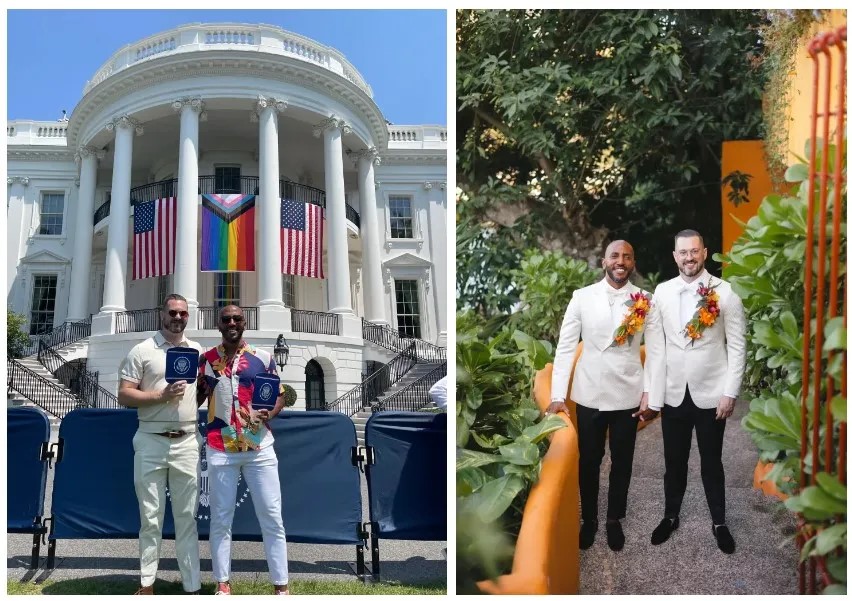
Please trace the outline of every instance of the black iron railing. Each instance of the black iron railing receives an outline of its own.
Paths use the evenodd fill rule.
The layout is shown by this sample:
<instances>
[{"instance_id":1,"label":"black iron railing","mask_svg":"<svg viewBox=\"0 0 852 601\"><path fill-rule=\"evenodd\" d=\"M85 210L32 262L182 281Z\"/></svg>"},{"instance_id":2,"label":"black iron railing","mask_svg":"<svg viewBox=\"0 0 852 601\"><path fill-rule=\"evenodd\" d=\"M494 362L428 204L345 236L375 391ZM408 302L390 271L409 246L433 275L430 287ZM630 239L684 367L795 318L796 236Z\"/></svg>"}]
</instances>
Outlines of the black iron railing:
<instances>
[{"instance_id":1,"label":"black iron railing","mask_svg":"<svg viewBox=\"0 0 852 601\"><path fill-rule=\"evenodd\" d=\"M38 360L60 383L66 387L87 406L99 408L123 408L118 403L116 396L98 385L98 373L88 371L83 363L68 362L54 350L48 347L42 340L38 354Z\"/></svg>"},{"instance_id":2,"label":"black iron railing","mask_svg":"<svg viewBox=\"0 0 852 601\"><path fill-rule=\"evenodd\" d=\"M438 363L447 362L446 349L419 339L402 336L399 331L382 324L378 324L362 319L362 334L364 339L378 345L393 351L398 352L414 343L414 353L419 362L432 363Z\"/></svg>"},{"instance_id":3,"label":"black iron railing","mask_svg":"<svg viewBox=\"0 0 852 601\"><path fill-rule=\"evenodd\" d=\"M174 178L151 183L131 188L130 193L130 203L132 207L138 204L151 201L162 198L169 198L176 197L178 190L178 179Z\"/></svg>"},{"instance_id":4,"label":"black iron railing","mask_svg":"<svg viewBox=\"0 0 852 601\"><path fill-rule=\"evenodd\" d=\"M376 402L378 396L382 394L402 378L417 362L412 352L404 351L398 355L383 367L366 378L362 383L334 401L325 405L324 410L342 413L351 416L369 407Z\"/></svg>"},{"instance_id":5,"label":"black iron railing","mask_svg":"<svg viewBox=\"0 0 852 601\"><path fill-rule=\"evenodd\" d=\"M157 308L153 309L149 309L120 312L116 313L116 333L141 332L156 331L160 329L161 325L160 310Z\"/></svg>"},{"instance_id":6,"label":"black iron railing","mask_svg":"<svg viewBox=\"0 0 852 601\"><path fill-rule=\"evenodd\" d=\"M360 228L360 217L357 211L347 203L345 206L346 216L347 219L359 228Z\"/></svg>"},{"instance_id":7,"label":"black iron railing","mask_svg":"<svg viewBox=\"0 0 852 601\"><path fill-rule=\"evenodd\" d=\"M38 353L40 341L44 341L49 348L61 348L69 345L91 335L91 315L89 319L77 322L67 322L59 325L49 331L42 334L30 335L29 344L24 347L21 357L27 357L35 355Z\"/></svg>"},{"instance_id":8,"label":"black iron railing","mask_svg":"<svg viewBox=\"0 0 852 601\"><path fill-rule=\"evenodd\" d=\"M279 196L284 199L317 205L326 208L326 193L322 190L287 180L280 180L279 185Z\"/></svg>"},{"instance_id":9,"label":"black iron railing","mask_svg":"<svg viewBox=\"0 0 852 601\"><path fill-rule=\"evenodd\" d=\"M109 200L98 207L94 214L93 221L93 225L96 225L102 220L109 216L110 212L110 208L111 204Z\"/></svg>"},{"instance_id":10,"label":"black iron railing","mask_svg":"<svg viewBox=\"0 0 852 601\"><path fill-rule=\"evenodd\" d=\"M7 383L9 388L18 392L35 404L54 416L61 418L74 409L87 406L86 402L81 400L68 391L26 367L16 360L11 358L7 358Z\"/></svg>"},{"instance_id":11,"label":"black iron railing","mask_svg":"<svg viewBox=\"0 0 852 601\"><path fill-rule=\"evenodd\" d=\"M446 361L416 381L391 395L372 404L372 411L377 412L390 410L407 411L415 411L428 405L431 401L429 391L434 384L448 373Z\"/></svg>"},{"instance_id":12,"label":"black iron railing","mask_svg":"<svg viewBox=\"0 0 852 601\"><path fill-rule=\"evenodd\" d=\"M339 314L291 309L291 321L292 331L299 332L332 335L340 335Z\"/></svg>"},{"instance_id":13,"label":"black iron railing","mask_svg":"<svg viewBox=\"0 0 852 601\"><path fill-rule=\"evenodd\" d=\"M198 307L198 330L218 330L218 319L220 307L203 306L205 307ZM258 330L258 311L257 307L241 307L245 320L244 325L246 330Z\"/></svg>"},{"instance_id":14,"label":"black iron railing","mask_svg":"<svg viewBox=\"0 0 852 601\"><path fill-rule=\"evenodd\" d=\"M238 178L231 178L230 181L219 181L217 184L215 175L204 175L199 177L198 194L251 194L255 195L259 194L259 177L255 176L241 176Z\"/></svg>"}]
</instances>

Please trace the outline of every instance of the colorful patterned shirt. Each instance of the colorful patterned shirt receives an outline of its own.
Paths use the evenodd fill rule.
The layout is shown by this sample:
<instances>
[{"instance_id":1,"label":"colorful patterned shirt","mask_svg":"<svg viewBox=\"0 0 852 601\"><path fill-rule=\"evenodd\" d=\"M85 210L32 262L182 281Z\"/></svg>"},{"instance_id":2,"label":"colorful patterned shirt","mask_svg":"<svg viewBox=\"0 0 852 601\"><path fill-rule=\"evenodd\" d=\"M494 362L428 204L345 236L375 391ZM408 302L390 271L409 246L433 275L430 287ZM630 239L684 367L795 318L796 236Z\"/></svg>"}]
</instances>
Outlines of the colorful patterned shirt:
<instances>
[{"instance_id":1,"label":"colorful patterned shirt","mask_svg":"<svg viewBox=\"0 0 852 601\"><path fill-rule=\"evenodd\" d=\"M262 373L278 374L271 353L255 347L243 341L230 364L226 363L226 353L222 344L202 354L199 361L199 371L203 386L209 391L208 410L207 443L211 448L226 452L237 452L263 449L274 442L268 425L250 420L255 376Z\"/></svg>"}]
</instances>

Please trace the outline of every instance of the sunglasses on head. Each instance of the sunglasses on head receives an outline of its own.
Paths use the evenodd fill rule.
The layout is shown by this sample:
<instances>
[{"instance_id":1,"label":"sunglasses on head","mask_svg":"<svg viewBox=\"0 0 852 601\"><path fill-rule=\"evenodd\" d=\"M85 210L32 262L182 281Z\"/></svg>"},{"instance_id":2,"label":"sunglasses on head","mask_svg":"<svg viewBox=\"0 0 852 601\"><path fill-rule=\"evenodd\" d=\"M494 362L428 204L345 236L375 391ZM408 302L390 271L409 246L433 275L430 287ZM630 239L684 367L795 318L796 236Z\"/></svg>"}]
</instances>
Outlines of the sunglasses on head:
<instances>
[{"instance_id":1,"label":"sunglasses on head","mask_svg":"<svg viewBox=\"0 0 852 601\"><path fill-rule=\"evenodd\" d=\"M187 319L189 314L188 311L170 310L169 309L168 313L170 317L174 318L179 316L182 319Z\"/></svg>"},{"instance_id":2,"label":"sunglasses on head","mask_svg":"<svg viewBox=\"0 0 852 601\"><path fill-rule=\"evenodd\" d=\"M227 316L221 316L220 319L222 323L229 323L232 321L236 323L243 323L244 317L240 315L229 315Z\"/></svg>"}]
</instances>

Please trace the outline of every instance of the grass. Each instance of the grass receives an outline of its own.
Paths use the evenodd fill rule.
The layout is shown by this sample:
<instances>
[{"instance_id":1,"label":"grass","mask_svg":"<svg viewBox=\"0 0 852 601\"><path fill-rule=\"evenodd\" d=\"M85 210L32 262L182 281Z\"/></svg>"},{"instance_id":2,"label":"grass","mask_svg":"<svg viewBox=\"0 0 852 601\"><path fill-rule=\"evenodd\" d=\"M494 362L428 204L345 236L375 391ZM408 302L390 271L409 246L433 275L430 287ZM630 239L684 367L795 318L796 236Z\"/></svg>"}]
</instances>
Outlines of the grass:
<instances>
[{"instance_id":1,"label":"grass","mask_svg":"<svg viewBox=\"0 0 852 601\"><path fill-rule=\"evenodd\" d=\"M446 595L447 591L446 583L429 583L418 585L409 585L396 582L383 582L371 584L364 584L359 581L317 580L299 580L289 583L292 594L313 595ZM97 577L56 581L47 580L41 583L21 582L11 579L7 580L7 595L29 595L52 594L72 595L77 594L109 594L124 595L134 593L138 586L137 580L118 580ZM232 593L246 595L268 595L272 593L272 585L265 581L232 580ZM155 594L184 594L180 582L158 580L155 585ZM203 583L202 594L211 594L215 592L213 583Z\"/></svg>"}]
</instances>

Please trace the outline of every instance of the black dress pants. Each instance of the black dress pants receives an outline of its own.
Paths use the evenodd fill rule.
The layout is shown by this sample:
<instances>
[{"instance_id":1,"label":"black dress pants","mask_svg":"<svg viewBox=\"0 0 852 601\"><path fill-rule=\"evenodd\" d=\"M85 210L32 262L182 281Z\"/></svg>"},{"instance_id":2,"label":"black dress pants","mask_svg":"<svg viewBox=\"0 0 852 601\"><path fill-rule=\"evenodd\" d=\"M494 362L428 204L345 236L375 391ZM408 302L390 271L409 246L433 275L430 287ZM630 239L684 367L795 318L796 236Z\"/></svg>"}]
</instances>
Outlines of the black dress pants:
<instances>
[{"instance_id":1,"label":"black dress pants","mask_svg":"<svg viewBox=\"0 0 852 601\"><path fill-rule=\"evenodd\" d=\"M619 520L624 518L626 514L627 496L631 475L638 419L630 416L639 408L613 411L601 411L576 404L577 415L579 456L579 478L582 518L584 522L597 521L600 472L601 461L604 455L607 432L609 429L609 445L612 465L609 478L607 518Z\"/></svg>"},{"instance_id":2,"label":"black dress pants","mask_svg":"<svg viewBox=\"0 0 852 601\"><path fill-rule=\"evenodd\" d=\"M665 517L672 519L679 515L687 483L688 463L692 440L693 426L696 433L700 457L702 482L712 519L714 524L725 524L725 480L722 462L722 449L726 420L716 420L716 409L702 409L695 406L687 387L682 405L675 407L667 405L662 409L662 429L664 444L665 472L664 479L665 503Z\"/></svg>"}]
</instances>

